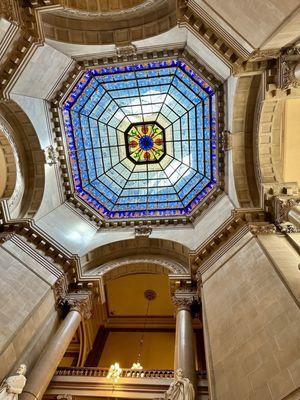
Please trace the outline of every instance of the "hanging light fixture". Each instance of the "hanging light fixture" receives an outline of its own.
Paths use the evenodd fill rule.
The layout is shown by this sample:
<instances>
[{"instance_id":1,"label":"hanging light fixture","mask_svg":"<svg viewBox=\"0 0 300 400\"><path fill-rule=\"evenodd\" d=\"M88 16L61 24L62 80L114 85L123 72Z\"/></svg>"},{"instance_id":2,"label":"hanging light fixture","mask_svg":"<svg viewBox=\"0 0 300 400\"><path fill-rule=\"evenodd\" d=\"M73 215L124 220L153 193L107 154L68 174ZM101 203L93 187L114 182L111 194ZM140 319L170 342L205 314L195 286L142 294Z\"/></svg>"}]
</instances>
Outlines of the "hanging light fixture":
<instances>
[{"instance_id":1,"label":"hanging light fixture","mask_svg":"<svg viewBox=\"0 0 300 400\"><path fill-rule=\"evenodd\" d=\"M139 344L139 349L137 357L137 361L133 363L131 369L134 370L141 370L144 368L141 364L141 359L144 342L144 339L147 322L148 318L150 302L154 300L156 297L156 293L153 289L148 289L144 292L144 296L147 301L147 306L144 324L142 333Z\"/></svg>"},{"instance_id":2,"label":"hanging light fixture","mask_svg":"<svg viewBox=\"0 0 300 400\"><path fill-rule=\"evenodd\" d=\"M111 379L115 382L117 382L120 377L122 373L122 367L121 369L119 363L115 362L117 363L111 365L108 372L107 377L107 379Z\"/></svg>"}]
</instances>

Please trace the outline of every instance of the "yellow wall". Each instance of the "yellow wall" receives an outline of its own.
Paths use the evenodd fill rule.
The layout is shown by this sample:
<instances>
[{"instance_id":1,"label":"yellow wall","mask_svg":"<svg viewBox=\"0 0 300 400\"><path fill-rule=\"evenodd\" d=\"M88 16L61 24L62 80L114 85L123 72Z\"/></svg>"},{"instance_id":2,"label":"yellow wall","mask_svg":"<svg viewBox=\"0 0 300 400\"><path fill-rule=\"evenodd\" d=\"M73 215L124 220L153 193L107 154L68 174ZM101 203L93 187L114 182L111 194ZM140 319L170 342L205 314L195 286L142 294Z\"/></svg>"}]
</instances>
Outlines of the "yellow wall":
<instances>
[{"instance_id":1,"label":"yellow wall","mask_svg":"<svg viewBox=\"0 0 300 400\"><path fill-rule=\"evenodd\" d=\"M283 178L285 182L292 182L296 181L300 185L300 99L290 99L286 101L285 110L285 118L284 141L284 159Z\"/></svg>"},{"instance_id":2,"label":"yellow wall","mask_svg":"<svg viewBox=\"0 0 300 400\"><path fill-rule=\"evenodd\" d=\"M145 317L148 303L144 296L145 290L150 289L154 290L156 293L156 298L150 302L149 309L149 315L168 315L173 316L174 312L174 307L171 301L169 287L168 277L163 275L153 274L131 274L133 275L124 276L108 282L106 286L107 290L107 297L109 312L112 312L114 316L121 315L141 315Z\"/></svg>"},{"instance_id":3,"label":"yellow wall","mask_svg":"<svg viewBox=\"0 0 300 400\"><path fill-rule=\"evenodd\" d=\"M99 366L102 367L108 367L115 362L119 362L122 368L130 368L132 364L136 359L139 348L139 343L142 332L110 332L100 359ZM175 337L175 333L171 332L146 332L144 338L144 343L141 362L144 369L173 369Z\"/></svg>"}]
</instances>

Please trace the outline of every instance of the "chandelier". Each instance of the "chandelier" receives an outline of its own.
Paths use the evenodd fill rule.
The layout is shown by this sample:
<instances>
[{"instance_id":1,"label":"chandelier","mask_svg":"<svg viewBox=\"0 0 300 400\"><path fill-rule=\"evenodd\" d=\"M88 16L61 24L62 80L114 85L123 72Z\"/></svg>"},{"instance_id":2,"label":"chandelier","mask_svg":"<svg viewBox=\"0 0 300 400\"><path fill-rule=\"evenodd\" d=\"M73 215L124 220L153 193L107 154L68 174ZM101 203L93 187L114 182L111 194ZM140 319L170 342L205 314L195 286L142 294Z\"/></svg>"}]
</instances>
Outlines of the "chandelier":
<instances>
[{"instance_id":1,"label":"chandelier","mask_svg":"<svg viewBox=\"0 0 300 400\"><path fill-rule=\"evenodd\" d=\"M122 367L121 369L119 363L115 362L117 363L111 365L108 372L107 377L107 379L111 379L116 383L120 377L122 373Z\"/></svg>"},{"instance_id":2,"label":"chandelier","mask_svg":"<svg viewBox=\"0 0 300 400\"><path fill-rule=\"evenodd\" d=\"M139 349L137 357L137 361L132 364L131 370L141 370L144 368L141 364L142 351L143 349L145 332L148 318L150 302L154 300L156 297L156 293L153 289L148 289L144 292L144 296L147 301L147 306L144 324L139 344Z\"/></svg>"}]
</instances>

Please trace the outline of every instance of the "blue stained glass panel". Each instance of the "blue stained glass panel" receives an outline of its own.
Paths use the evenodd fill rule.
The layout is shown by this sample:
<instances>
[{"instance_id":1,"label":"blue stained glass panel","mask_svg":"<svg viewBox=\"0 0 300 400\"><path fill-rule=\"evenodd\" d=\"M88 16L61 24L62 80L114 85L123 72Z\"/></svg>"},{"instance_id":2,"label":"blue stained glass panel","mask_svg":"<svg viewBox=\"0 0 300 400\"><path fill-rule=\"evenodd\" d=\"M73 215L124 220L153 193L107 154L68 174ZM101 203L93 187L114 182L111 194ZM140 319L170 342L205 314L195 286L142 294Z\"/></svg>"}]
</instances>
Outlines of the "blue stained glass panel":
<instances>
[{"instance_id":1,"label":"blue stained glass panel","mask_svg":"<svg viewBox=\"0 0 300 400\"><path fill-rule=\"evenodd\" d=\"M214 91L206 82L180 60L168 60L114 67L98 68L85 71L63 104L62 111L74 187L77 195L106 218L133 218L163 216L187 216L217 183L216 118L216 101ZM141 145L143 151L135 152ZM158 152L154 158L153 150Z\"/></svg>"}]
</instances>

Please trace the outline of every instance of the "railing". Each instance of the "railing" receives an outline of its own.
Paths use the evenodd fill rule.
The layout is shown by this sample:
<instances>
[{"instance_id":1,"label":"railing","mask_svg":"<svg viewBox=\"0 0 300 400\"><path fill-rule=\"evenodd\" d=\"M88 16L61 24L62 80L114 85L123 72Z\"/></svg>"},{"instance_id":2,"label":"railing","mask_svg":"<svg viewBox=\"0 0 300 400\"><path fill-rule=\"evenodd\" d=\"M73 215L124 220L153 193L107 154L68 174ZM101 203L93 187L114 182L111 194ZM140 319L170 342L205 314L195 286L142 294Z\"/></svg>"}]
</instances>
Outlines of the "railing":
<instances>
[{"instance_id":1,"label":"railing","mask_svg":"<svg viewBox=\"0 0 300 400\"><path fill-rule=\"evenodd\" d=\"M106 377L108 373L109 369L108 368L92 367L59 367L56 371L55 376L70 376L74 377L78 376L97 377ZM121 372L120 378L174 378L174 370L142 370L122 369L122 374ZM198 378L202 377L204 380L206 377L206 372L197 371Z\"/></svg>"}]
</instances>

